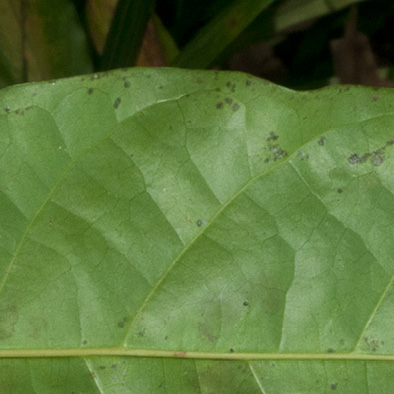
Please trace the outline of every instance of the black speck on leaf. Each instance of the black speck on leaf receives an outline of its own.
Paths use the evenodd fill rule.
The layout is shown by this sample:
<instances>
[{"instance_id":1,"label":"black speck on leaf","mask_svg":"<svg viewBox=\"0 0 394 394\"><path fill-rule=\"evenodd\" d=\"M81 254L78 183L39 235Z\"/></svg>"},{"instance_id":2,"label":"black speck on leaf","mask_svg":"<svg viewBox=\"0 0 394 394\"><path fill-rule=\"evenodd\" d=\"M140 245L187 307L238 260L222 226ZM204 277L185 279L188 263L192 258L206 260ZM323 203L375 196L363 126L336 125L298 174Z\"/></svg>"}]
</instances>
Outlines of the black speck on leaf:
<instances>
[{"instance_id":1,"label":"black speck on leaf","mask_svg":"<svg viewBox=\"0 0 394 394\"><path fill-rule=\"evenodd\" d=\"M124 326L124 322L122 321L118 323L118 327L121 328L125 327Z\"/></svg>"},{"instance_id":2,"label":"black speck on leaf","mask_svg":"<svg viewBox=\"0 0 394 394\"><path fill-rule=\"evenodd\" d=\"M390 146L394 144L394 140L390 140L385 143L387 144L385 145Z\"/></svg>"},{"instance_id":3,"label":"black speck on leaf","mask_svg":"<svg viewBox=\"0 0 394 394\"><path fill-rule=\"evenodd\" d=\"M84 345L88 344L87 343L87 340L83 340L82 343Z\"/></svg>"},{"instance_id":4,"label":"black speck on leaf","mask_svg":"<svg viewBox=\"0 0 394 394\"><path fill-rule=\"evenodd\" d=\"M246 301L242 304L245 306L248 306L249 304L250 303Z\"/></svg>"},{"instance_id":5,"label":"black speck on leaf","mask_svg":"<svg viewBox=\"0 0 394 394\"><path fill-rule=\"evenodd\" d=\"M221 109L223 107L223 103L222 102L218 102L216 105L217 110L218 109Z\"/></svg>"},{"instance_id":6,"label":"black speck on leaf","mask_svg":"<svg viewBox=\"0 0 394 394\"><path fill-rule=\"evenodd\" d=\"M234 349L232 347L230 350L230 353L234 353Z\"/></svg>"},{"instance_id":7,"label":"black speck on leaf","mask_svg":"<svg viewBox=\"0 0 394 394\"><path fill-rule=\"evenodd\" d=\"M129 88L131 85L129 81L125 81L123 85L124 85L125 88Z\"/></svg>"},{"instance_id":8,"label":"black speck on leaf","mask_svg":"<svg viewBox=\"0 0 394 394\"><path fill-rule=\"evenodd\" d=\"M112 367L114 369L118 368L117 367L117 364L112 364L111 368Z\"/></svg>"},{"instance_id":9,"label":"black speck on leaf","mask_svg":"<svg viewBox=\"0 0 394 394\"><path fill-rule=\"evenodd\" d=\"M93 90L94 92L93 88L89 88L88 93L89 95L93 94Z\"/></svg>"},{"instance_id":10,"label":"black speck on leaf","mask_svg":"<svg viewBox=\"0 0 394 394\"><path fill-rule=\"evenodd\" d=\"M384 158L376 152L374 152L372 156L372 159L371 159L374 166L378 166L382 164L384 162Z\"/></svg>"},{"instance_id":11,"label":"black speck on leaf","mask_svg":"<svg viewBox=\"0 0 394 394\"><path fill-rule=\"evenodd\" d=\"M227 82L226 85L229 89L231 86L231 82Z\"/></svg>"},{"instance_id":12,"label":"black speck on leaf","mask_svg":"<svg viewBox=\"0 0 394 394\"><path fill-rule=\"evenodd\" d=\"M278 139L279 138L272 130L270 133L270 137L267 138L267 141L274 141Z\"/></svg>"},{"instance_id":13,"label":"black speck on leaf","mask_svg":"<svg viewBox=\"0 0 394 394\"><path fill-rule=\"evenodd\" d=\"M200 227L204 226L204 222L201 220L197 220L197 222L196 223L198 227Z\"/></svg>"},{"instance_id":14,"label":"black speck on leaf","mask_svg":"<svg viewBox=\"0 0 394 394\"><path fill-rule=\"evenodd\" d=\"M356 164L361 162L361 160L360 156L356 153L348 157L348 160L350 164Z\"/></svg>"},{"instance_id":15,"label":"black speck on leaf","mask_svg":"<svg viewBox=\"0 0 394 394\"><path fill-rule=\"evenodd\" d=\"M251 87L251 81L249 80L248 79L245 83L245 85L249 87L250 85Z\"/></svg>"},{"instance_id":16,"label":"black speck on leaf","mask_svg":"<svg viewBox=\"0 0 394 394\"><path fill-rule=\"evenodd\" d=\"M327 350L327 353L333 353L336 351L334 349L330 348Z\"/></svg>"},{"instance_id":17,"label":"black speck on leaf","mask_svg":"<svg viewBox=\"0 0 394 394\"><path fill-rule=\"evenodd\" d=\"M234 83L231 88L231 92L235 92L235 88L236 86Z\"/></svg>"},{"instance_id":18,"label":"black speck on leaf","mask_svg":"<svg viewBox=\"0 0 394 394\"><path fill-rule=\"evenodd\" d=\"M342 193L343 191L343 189L342 188L338 188L337 191L338 193Z\"/></svg>"},{"instance_id":19,"label":"black speck on leaf","mask_svg":"<svg viewBox=\"0 0 394 394\"><path fill-rule=\"evenodd\" d=\"M338 385L338 383L333 383L332 385L331 383L331 388L332 390L336 390Z\"/></svg>"},{"instance_id":20,"label":"black speck on leaf","mask_svg":"<svg viewBox=\"0 0 394 394\"><path fill-rule=\"evenodd\" d=\"M99 369L102 370L106 369L106 366L99 366Z\"/></svg>"},{"instance_id":21,"label":"black speck on leaf","mask_svg":"<svg viewBox=\"0 0 394 394\"><path fill-rule=\"evenodd\" d=\"M114 108L117 109L119 106L121 102L121 98L119 97L115 100L114 104Z\"/></svg>"},{"instance_id":22,"label":"black speck on leaf","mask_svg":"<svg viewBox=\"0 0 394 394\"><path fill-rule=\"evenodd\" d=\"M227 97L223 100L228 104L231 104L233 100L231 98Z\"/></svg>"},{"instance_id":23,"label":"black speck on leaf","mask_svg":"<svg viewBox=\"0 0 394 394\"><path fill-rule=\"evenodd\" d=\"M326 138L327 137L323 136L318 140L318 144L322 146L326 145L325 144L325 140Z\"/></svg>"},{"instance_id":24,"label":"black speck on leaf","mask_svg":"<svg viewBox=\"0 0 394 394\"><path fill-rule=\"evenodd\" d=\"M234 103L232 107L233 112L235 112L239 109L239 105L236 103Z\"/></svg>"}]
</instances>

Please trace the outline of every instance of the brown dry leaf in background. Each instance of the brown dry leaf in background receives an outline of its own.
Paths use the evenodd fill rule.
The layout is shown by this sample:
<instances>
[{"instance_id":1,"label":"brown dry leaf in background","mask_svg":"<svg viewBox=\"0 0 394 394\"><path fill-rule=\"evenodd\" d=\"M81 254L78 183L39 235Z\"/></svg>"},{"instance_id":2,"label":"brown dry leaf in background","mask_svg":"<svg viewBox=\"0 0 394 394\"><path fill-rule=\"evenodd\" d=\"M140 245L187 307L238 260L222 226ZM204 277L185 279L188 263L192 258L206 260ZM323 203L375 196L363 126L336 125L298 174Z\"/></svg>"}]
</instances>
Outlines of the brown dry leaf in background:
<instances>
[{"instance_id":1,"label":"brown dry leaf in background","mask_svg":"<svg viewBox=\"0 0 394 394\"><path fill-rule=\"evenodd\" d=\"M343 39L331 40L330 45L333 58L333 62L336 75L342 84L356 84L379 87L394 87L393 81L382 80L379 76L377 63L368 38L367 36L357 30L357 9L354 5L350 12L349 18L345 25L345 31Z\"/></svg>"}]
</instances>

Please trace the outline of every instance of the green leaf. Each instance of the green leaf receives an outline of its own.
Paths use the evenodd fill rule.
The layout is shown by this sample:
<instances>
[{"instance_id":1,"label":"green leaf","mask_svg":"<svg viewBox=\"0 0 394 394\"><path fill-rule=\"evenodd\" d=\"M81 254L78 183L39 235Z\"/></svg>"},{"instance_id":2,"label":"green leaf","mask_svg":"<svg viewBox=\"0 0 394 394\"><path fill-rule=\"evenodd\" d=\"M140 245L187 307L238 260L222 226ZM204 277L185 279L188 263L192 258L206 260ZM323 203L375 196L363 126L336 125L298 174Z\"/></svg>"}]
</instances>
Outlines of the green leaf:
<instances>
[{"instance_id":1,"label":"green leaf","mask_svg":"<svg viewBox=\"0 0 394 394\"><path fill-rule=\"evenodd\" d=\"M311 92L294 92L241 73L191 71L171 69L133 69L42 83L23 85L0 90L0 391L4 393L278 393L388 393L393 384L394 338L393 330L394 216L394 141L393 90L354 87L333 87Z\"/></svg>"}]
</instances>

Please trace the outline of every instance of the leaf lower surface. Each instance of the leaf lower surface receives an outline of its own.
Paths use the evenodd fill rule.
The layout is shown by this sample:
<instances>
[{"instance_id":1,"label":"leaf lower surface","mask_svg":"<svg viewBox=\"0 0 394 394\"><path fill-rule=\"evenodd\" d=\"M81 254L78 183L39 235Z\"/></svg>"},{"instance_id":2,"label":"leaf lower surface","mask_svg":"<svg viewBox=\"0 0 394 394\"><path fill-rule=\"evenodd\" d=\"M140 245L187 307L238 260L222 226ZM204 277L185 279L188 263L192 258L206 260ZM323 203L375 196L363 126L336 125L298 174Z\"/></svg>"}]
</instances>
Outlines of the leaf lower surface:
<instances>
[{"instance_id":1,"label":"leaf lower surface","mask_svg":"<svg viewBox=\"0 0 394 394\"><path fill-rule=\"evenodd\" d=\"M388 393L393 382L394 340L393 324L394 224L394 96L392 90L342 86L297 93L241 73L175 70L129 69L56 81L15 86L0 91L0 377L1 393L288 393Z\"/></svg>"}]
</instances>

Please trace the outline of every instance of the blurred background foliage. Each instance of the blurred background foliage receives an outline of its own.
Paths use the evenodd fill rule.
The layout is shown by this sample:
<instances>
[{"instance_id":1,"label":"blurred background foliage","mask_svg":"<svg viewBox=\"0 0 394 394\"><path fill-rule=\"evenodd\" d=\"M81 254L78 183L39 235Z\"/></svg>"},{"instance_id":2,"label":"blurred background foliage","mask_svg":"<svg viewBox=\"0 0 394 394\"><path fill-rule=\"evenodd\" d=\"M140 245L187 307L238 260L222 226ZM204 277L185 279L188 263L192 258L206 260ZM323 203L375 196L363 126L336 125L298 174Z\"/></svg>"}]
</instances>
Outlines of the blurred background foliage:
<instances>
[{"instance_id":1,"label":"blurred background foliage","mask_svg":"<svg viewBox=\"0 0 394 394\"><path fill-rule=\"evenodd\" d=\"M234 70L244 71L295 89L309 89L337 83L348 83L375 86L393 86L394 44L391 31L394 20L394 2L385 0L152 0L0 0L0 87L31 81L47 80L123 67L139 66Z\"/></svg>"}]
</instances>

